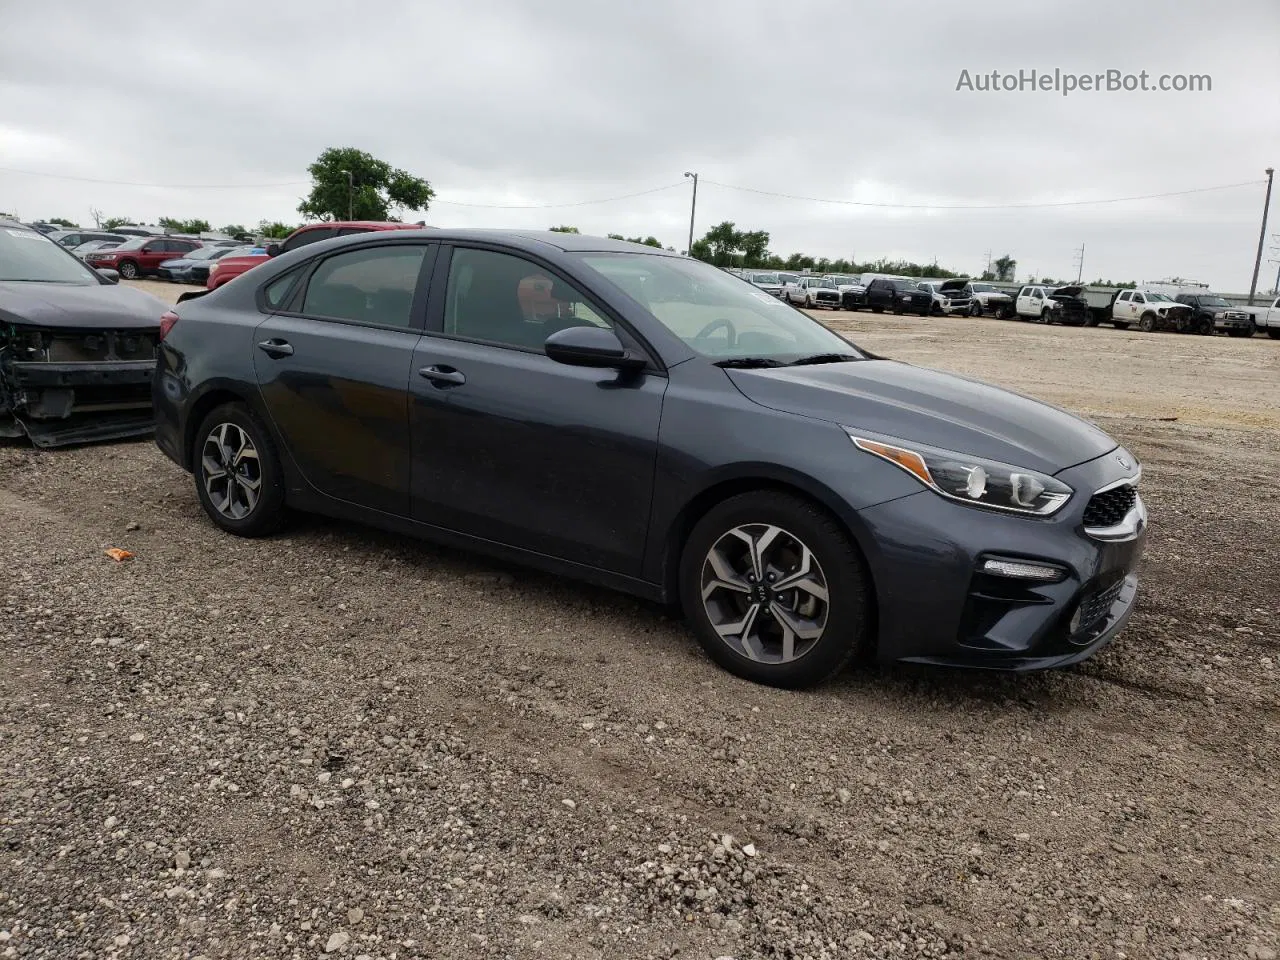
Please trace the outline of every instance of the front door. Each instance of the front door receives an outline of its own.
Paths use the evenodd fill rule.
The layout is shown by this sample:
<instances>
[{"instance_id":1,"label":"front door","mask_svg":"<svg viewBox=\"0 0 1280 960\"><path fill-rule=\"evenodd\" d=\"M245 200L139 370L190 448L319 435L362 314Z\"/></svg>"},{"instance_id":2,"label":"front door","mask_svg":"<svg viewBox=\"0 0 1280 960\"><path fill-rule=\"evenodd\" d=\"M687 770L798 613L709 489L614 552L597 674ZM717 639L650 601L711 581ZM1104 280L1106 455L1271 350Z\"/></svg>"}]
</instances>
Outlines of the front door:
<instances>
[{"instance_id":1,"label":"front door","mask_svg":"<svg viewBox=\"0 0 1280 960\"><path fill-rule=\"evenodd\" d=\"M572 325L614 326L603 311L551 269L514 254L460 247L453 249L443 298L433 301L431 328L414 353L410 423L413 439L413 518L485 539L627 575L638 576L647 533L665 376L649 371L622 372L565 365L549 359L541 348L548 334Z\"/></svg>"},{"instance_id":2,"label":"front door","mask_svg":"<svg viewBox=\"0 0 1280 960\"><path fill-rule=\"evenodd\" d=\"M280 298L280 308L261 322L254 335L255 372L268 413L308 485L329 497L400 516L409 516L409 476L408 387L414 351L421 334L426 288L419 278L429 276L436 245L399 243L335 253L322 260L308 276L297 277L299 289L289 289L289 275L275 282L283 288L265 293Z\"/></svg>"}]
</instances>

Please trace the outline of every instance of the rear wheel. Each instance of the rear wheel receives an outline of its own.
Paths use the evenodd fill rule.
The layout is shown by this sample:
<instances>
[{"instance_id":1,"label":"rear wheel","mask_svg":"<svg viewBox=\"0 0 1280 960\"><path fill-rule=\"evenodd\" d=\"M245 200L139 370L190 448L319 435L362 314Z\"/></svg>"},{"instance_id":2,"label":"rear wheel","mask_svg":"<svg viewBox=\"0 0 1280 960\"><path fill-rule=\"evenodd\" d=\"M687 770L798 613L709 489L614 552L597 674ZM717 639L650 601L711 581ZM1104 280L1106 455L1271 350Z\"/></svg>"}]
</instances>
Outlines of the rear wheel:
<instances>
[{"instance_id":1,"label":"rear wheel","mask_svg":"<svg viewBox=\"0 0 1280 960\"><path fill-rule=\"evenodd\" d=\"M1148 312L1143 314L1140 318L1138 327L1141 332L1148 333L1154 331L1156 324L1156 316L1152 313Z\"/></svg>"},{"instance_id":2,"label":"rear wheel","mask_svg":"<svg viewBox=\"0 0 1280 960\"><path fill-rule=\"evenodd\" d=\"M131 260L124 260L119 265L118 272L122 278L132 280L138 278L140 271L137 263Z\"/></svg>"},{"instance_id":3,"label":"rear wheel","mask_svg":"<svg viewBox=\"0 0 1280 960\"><path fill-rule=\"evenodd\" d=\"M210 519L223 530L244 537L265 536L278 530L285 517L283 473L271 437L246 405L231 402L218 407L208 414L197 430L192 464L198 498Z\"/></svg>"},{"instance_id":4,"label":"rear wheel","mask_svg":"<svg viewBox=\"0 0 1280 960\"><path fill-rule=\"evenodd\" d=\"M803 687L822 682L843 668L867 640L870 621L868 580L862 554L832 516L809 502L784 492L759 491L738 495L716 506L695 526L683 550L680 573L680 591L684 610L701 645L710 657L727 670L755 682L784 687Z\"/></svg>"}]
</instances>

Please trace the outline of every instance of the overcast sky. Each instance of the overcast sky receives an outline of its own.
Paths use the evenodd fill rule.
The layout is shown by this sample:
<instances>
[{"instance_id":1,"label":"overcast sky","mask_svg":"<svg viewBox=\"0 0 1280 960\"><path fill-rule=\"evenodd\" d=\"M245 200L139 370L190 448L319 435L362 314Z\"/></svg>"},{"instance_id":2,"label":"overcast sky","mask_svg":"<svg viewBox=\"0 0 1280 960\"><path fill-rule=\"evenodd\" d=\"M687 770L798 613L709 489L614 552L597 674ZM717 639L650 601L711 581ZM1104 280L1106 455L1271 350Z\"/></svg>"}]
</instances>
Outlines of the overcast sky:
<instances>
[{"instance_id":1,"label":"overcast sky","mask_svg":"<svg viewBox=\"0 0 1280 960\"><path fill-rule=\"evenodd\" d=\"M1231 292L1248 288L1260 224L1266 168L1280 162L1280 1L1220 0L1211 4L1040 2L755 3L748 0L479 0L164 4L152 9L0 0L0 208L29 219L59 216L90 224L89 208L151 222L162 215L252 224L262 219L296 222L308 164L328 146L355 146L430 180L439 197L424 217L432 224L545 228L562 222L592 233L652 234L680 250L687 245L690 170L701 173L696 233L722 220L770 232L775 253L933 260L964 272L984 269L987 253L1017 257L1019 275L1075 276L1075 250L1085 243L1085 278L1149 280L1180 274ZM1210 74L1212 92L957 92L960 75L1031 70L1088 73ZM1125 197L1249 182L1254 185L1169 198L1075 207L975 210L863 207L766 196L721 185L813 198L937 206L1023 204ZM673 187L630 199L553 209L498 209L480 205L564 204L612 197L667 185ZM1259 286L1271 289L1277 265L1264 263ZM1280 234L1280 199L1273 199L1270 234Z\"/></svg>"}]
</instances>

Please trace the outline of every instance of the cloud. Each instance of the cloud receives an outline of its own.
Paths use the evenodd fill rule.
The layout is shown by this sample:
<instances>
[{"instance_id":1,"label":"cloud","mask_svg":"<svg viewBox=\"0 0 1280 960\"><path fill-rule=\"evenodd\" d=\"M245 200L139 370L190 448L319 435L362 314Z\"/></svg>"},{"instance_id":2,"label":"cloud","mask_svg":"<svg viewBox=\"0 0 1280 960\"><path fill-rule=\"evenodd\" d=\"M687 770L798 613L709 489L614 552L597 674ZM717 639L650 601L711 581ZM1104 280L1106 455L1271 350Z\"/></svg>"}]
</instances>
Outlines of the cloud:
<instances>
[{"instance_id":1,"label":"cloud","mask_svg":"<svg viewBox=\"0 0 1280 960\"><path fill-rule=\"evenodd\" d=\"M879 210L768 197L713 184L726 184L800 196L903 203L992 204L1131 196L1260 179L1280 157L1273 93L1280 84L1280 6L1269 0L1174 8L1164 3L907 2L867 9L837 3L651 0L635 5L564 0L534 5L512 0L338 3L294 1L235 11L206 5L167 7L159 17L113 17L87 2L10 6L0 40L0 167L122 183L96 184L0 172L0 209L85 220L89 207L145 219L199 216L217 222L295 221L308 165L326 146L356 146L430 179L442 202L542 204L616 196L670 183L681 186L618 202L547 210L504 210L437 203L426 217L435 224L534 227L568 222L590 232L650 233L683 249L688 223L687 169L701 173L697 232L722 219L771 232L773 250L835 256L901 256L976 271L990 249L1042 274L1073 274L1073 250L1086 243L1086 274L1136 280L1182 273L1228 289L1248 288L1261 211L1261 186L1108 206L990 211ZM1212 76L1211 93L982 93L955 90L960 72L1055 70L1088 74L1114 70ZM167 189L123 184L245 184L242 188Z\"/></svg>"}]
</instances>

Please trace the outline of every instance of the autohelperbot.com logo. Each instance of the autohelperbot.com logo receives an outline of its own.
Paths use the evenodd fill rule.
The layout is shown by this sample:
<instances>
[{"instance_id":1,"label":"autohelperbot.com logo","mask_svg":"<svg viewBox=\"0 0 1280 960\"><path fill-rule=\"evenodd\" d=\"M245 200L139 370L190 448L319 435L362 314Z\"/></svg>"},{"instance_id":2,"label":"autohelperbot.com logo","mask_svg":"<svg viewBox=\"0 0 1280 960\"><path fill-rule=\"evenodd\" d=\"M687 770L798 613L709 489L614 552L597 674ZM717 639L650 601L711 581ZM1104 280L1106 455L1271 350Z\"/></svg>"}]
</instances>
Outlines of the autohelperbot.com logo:
<instances>
[{"instance_id":1,"label":"autohelperbot.com logo","mask_svg":"<svg viewBox=\"0 0 1280 960\"><path fill-rule=\"evenodd\" d=\"M1104 93L1129 92L1180 93L1212 93L1212 76L1208 74L1154 74L1146 70L1133 72L1111 69L1095 73L1079 73L1063 71L1058 67L1051 70L1021 69L1015 72L985 71L961 70L955 88L956 92L1001 93L1034 92L1059 94L1065 97L1077 92Z\"/></svg>"}]
</instances>

